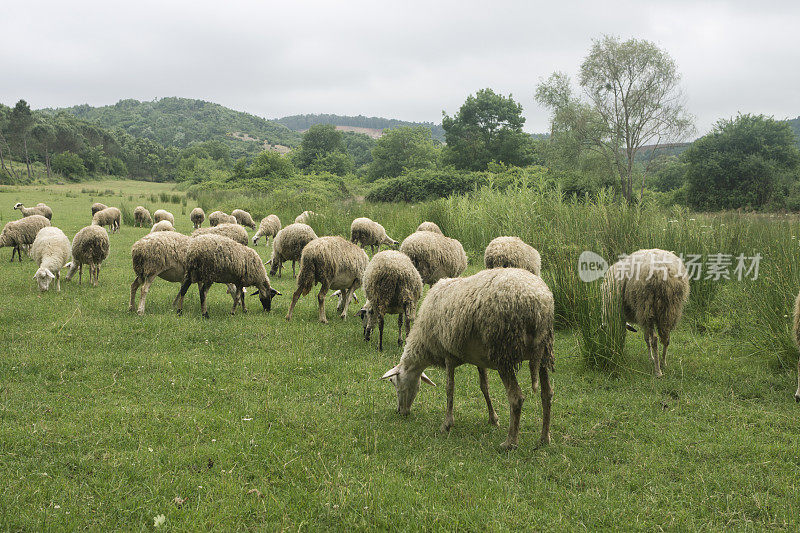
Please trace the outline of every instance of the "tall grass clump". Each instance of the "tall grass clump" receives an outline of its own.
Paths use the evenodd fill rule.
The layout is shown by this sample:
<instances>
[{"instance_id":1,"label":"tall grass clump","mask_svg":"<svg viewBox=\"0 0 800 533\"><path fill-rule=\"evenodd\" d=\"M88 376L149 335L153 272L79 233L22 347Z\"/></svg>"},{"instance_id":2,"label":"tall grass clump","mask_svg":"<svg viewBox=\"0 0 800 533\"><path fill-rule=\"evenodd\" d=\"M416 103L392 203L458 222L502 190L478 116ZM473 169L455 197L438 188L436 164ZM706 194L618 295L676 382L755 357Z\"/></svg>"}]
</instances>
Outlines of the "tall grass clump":
<instances>
[{"instance_id":1,"label":"tall grass clump","mask_svg":"<svg viewBox=\"0 0 800 533\"><path fill-rule=\"evenodd\" d=\"M626 333L626 324L624 315L621 291L617 290L617 280L608 277L608 285L604 285L602 280L585 283L577 280L577 295L575 313L580 333L579 341L583 360L588 368L617 374L621 372L625 366L624 349Z\"/></svg>"},{"instance_id":2,"label":"tall grass clump","mask_svg":"<svg viewBox=\"0 0 800 533\"><path fill-rule=\"evenodd\" d=\"M119 208L121 212L122 218L122 224L130 226L134 226L135 222L135 218L132 210L128 204L122 203Z\"/></svg>"}]
</instances>

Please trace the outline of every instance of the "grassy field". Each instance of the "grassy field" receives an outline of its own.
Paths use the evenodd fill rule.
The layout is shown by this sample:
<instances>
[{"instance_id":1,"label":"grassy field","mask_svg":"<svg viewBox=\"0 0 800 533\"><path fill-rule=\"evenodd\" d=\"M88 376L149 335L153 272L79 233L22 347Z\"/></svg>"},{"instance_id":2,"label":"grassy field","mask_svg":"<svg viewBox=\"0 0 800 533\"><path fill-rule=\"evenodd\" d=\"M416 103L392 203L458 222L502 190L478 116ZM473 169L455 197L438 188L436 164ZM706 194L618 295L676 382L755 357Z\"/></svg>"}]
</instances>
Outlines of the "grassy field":
<instances>
[{"instance_id":1,"label":"grassy field","mask_svg":"<svg viewBox=\"0 0 800 533\"><path fill-rule=\"evenodd\" d=\"M285 296L276 298L269 315L253 300L249 313L229 316L230 298L219 284L210 290L210 320L201 320L196 288L189 292L182 318L170 307L179 285L157 280L149 292L146 316L129 315L130 245L148 230L124 225L111 239L111 255L102 268L99 287L62 282L62 292L39 293L32 278L35 268L31 260L9 263L10 249L0 249L0 271L4 292L0 309L0 530L150 530L163 514L162 530L326 529L469 530L696 529L800 529L800 410L793 400L795 370L756 356L750 344L716 322L732 322L737 307L721 297L723 307L698 327L692 311L672 339L670 364L663 379L654 380L641 333L628 336L624 370L612 376L586 368L578 330L562 329L557 333L552 445L536 449L542 410L525 371L519 375L526 394L518 451L499 453L509 420L505 392L496 374L490 375L491 393L502 422L499 430L489 425L475 370L463 367L456 372L455 426L448 436L438 433L445 408L444 387L423 388L407 420L396 415L394 387L377 379L399 359L394 319L388 321L385 353L363 340L358 319L334 320L335 301L328 302L329 326L317 323L314 296L302 298L291 323L284 321L294 283L289 273L272 282ZM90 221L91 202L172 210L179 231L190 232L190 208L169 185L116 181L63 186L0 188L0 223L19 217L12 204L46 202L54 209L53 223L71 236ZM470 274L480 266L480 251L470 246ZM433 368L427 373L441 386L444 372ZM256 247L266 261L269 247Z\"/></svg>"}]
</instances>

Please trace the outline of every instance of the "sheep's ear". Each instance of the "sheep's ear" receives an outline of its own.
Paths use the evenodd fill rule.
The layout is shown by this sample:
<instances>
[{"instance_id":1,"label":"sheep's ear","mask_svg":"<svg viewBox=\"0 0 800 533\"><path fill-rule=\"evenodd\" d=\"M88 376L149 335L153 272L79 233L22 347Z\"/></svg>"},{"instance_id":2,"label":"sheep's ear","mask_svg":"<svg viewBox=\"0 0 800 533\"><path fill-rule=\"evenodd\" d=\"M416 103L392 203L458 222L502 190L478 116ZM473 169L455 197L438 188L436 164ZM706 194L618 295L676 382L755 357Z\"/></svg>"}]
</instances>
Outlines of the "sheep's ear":
<instances>
[{"instance_id":1,"label":"sheep's ear","mask_svg":"<svg viewBox=\"0 0 800 533\"><path fill-rule=\"evenodd\" d=\"M381 378L383 380L388 379L397 375L400 373L400 369L399 364L394 367L385 373Z\"/></svg>"},{"instance_id":2,"label":"sheep's ear","mask_svg":"<svg viewBox=\"0 0 800 533\"><path fill-rule=\"evenodd\" d=\"M270 288L270 292L273 297L276 296L282 296L282 293L277 290L273 288Z\"/></svg>"},{"instance_id":3,"label":"sheep's ear","mask_svg":"<svg viewBox=\"0 0 800 533\"><path fill-rule=\"evenodd\" d=\"M421 380L425 383L434 387L436 387L435 383L423 372L421 375Z\"/></svg>"},{"instance_id":4,"label":"sheep's ear","mask_svg":"<svg viewBox=\"0 0 800 533\"><path fill-rule=\"evenodd\" d=\"M362 307L355 315L363 319L366 313L366 309Z\"/></svg>"}]
</instances>

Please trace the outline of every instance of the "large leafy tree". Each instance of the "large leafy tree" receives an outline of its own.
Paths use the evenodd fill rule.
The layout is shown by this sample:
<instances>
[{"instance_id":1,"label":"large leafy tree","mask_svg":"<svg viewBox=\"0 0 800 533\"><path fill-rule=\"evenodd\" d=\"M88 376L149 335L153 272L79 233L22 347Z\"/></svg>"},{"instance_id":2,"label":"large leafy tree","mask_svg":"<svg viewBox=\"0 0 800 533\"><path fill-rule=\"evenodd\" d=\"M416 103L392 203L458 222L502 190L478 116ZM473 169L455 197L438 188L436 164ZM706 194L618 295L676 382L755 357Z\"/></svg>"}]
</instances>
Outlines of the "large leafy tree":
<instances>
[{"instance_id":1,"label":"large leafy tree","mask_svg":"<svg viewBox=\"0 0 800 533\"><path fill-rule=\"evenodd\" d=\"M551 134L554 141L596 152L603 157L610 171L618 176L621 191L625 199L630 201L633 197L633 184L637 154L646 146L657 148L663 144L681 140L693 131L693 119L686 109L676 64L668 54L649 41L633 39L621 42L617 37L606 36L596 41L581 66L579 81L582 92L580 97L572 95L569 77L562 73L556 73L536 88L536 100L553 111ZM649 165L645 164L642 174L642 190Z\"/></svg>"},{"instance_id":2,"label":"large leafy tree","mask_svg":"<svg viewBox=\"0 0 800 533\"><path fill-rule=\"evenodd\" d=\"M25 100L19 100L10 113L10 128L13 136L16 140L21 153L25 154L24 155L27 168L28 178L31 179L30 157L28 147L28 140L34 121L30 107Z\"/></svg>"},{"instance_id":3,"label":"large leafy tree","mask_svg":"<svg viewBox=\"0 0 800 533\"><path fill-rule=\"evenodd\" d=\"M532 162L532 138L522 130L525 120L522 116L522 106L513 100L512 96L505 97L487 88L470 95L457 113L451 117L444 113L442 125L445 131L446 146L443 153L445 161L460 169L485 170L490 162L494 161L512 165L522 166Z\"/></svg>"},{"instance_id":4,"label":"large leafy tree","mask_svg":"<svg viewBox=\"0 0 800 533\"><path fill-rule=\"evenodd\" d=\"M375 144L372 150L372 157L373 161L370 165L368 175L371 180L387 177L397 177L406 170L434 168L436 159L436 149L433 143L431 129L421 126L416 127L401 127L387 131Z\"/></svg>"},{"instance_id":5,"label":"large leafy tree","mask_svg":"<svg viewBox=\"0 0 800 533\"><path fill-rule=\"evenodd\" d=\"M294 152L293 159L297 167L308 172L330 172L342 176L353 169L353 162L351 157L347 155L342 132L337 130L332 124L319 124L311 127L304 135L299 149Z\"/></svg>"},{"instance_id":6,"label":"large leafy tree","mask_svg":"<svg viewBox=\"0 0 800 533\"><path fill-rule=\"evenodd\" d=\"M769 202L777 183L784 177L797 182L800 165L800 154L793 131L788 123L760 115L744 114L732 119L725 119L718 121L712 132L693 143L685 155L687 163L688 201L692 207L700 209L723 209L744 207L759 208Z\"/></svg>"}]
</instances>

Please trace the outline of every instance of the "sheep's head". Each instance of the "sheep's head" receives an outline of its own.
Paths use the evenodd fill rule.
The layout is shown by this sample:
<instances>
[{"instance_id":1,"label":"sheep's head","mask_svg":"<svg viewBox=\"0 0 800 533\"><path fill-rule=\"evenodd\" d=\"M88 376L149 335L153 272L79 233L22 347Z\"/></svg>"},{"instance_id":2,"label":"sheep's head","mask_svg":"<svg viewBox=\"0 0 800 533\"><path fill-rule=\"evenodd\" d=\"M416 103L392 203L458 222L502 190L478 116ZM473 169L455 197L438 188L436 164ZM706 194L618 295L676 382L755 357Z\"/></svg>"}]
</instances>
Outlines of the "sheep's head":
<instances>
[{"instance_id":1,"label":"sheep's head","mask_svg":"<svg viewBox=\"0 0 800 533\"><path fill-rule=\"evenodd\" d=\"M22 209L20 208L24 207L22 203L21 202L17 202L14 206L13 209L17 210L18 209Z\"/></svg>"},{"instance_id":2,"label":"sheep's head","mask_svg":"<svg viewBox=\"0 0 800 533\"><path fill-rule=\"evenodd\" d=\"M271 302L274 297L280 295L282 296L282 293L273 288L269 286L261 287L252 295L258 295L261 302L262 306L265 311L271 311Z\"/></svg>"},{"instance_id":3,"label":"sheep's head","mask_svg":"<svg viewBox=\"0 0 800 533\"><path fill-rule=\"evenodd\" d=\"M370 340L371 333L375 326L376 318L376 314L372 306L371 302L367 301L357 314L362 320L363 334L366 341Z\"/></svg>"},{"instance_id":4,"label":"sheep's head","mask_svg":"<svg viewBox=\"0 0 800 533\"><path fill-rule=\"evenodd\" d=\"M409 414L411 406L419 390L420 382L423 381L432 386L436 386L423 371L413 371L406 368L402 362L391 369L384 374L381 378L390 380L395 387L397 394L398 405L397 412L404 416Z\"/></svg>"},{"instance_id":5,"label":"sheep's head","mask_svg":"<svg viewBox=\"0 0 800 533\"><path fill-rule=\"evenodd\" d=\"M43 268L39 268L35 274L33 279L37 281L40 291L47 291L53 279L55 279L55 275L48 270Z\"/></svg>"},{"instance_id":6,"label":"sheep's head","mask_svg":"<svg viewBox=\"0 0 800 533\"><path fill-rule=\"evenodd\" d=\"M391 246L395 249L400 245L399 241L397 241L387 236L385 236L383 241L382 244Z\"/></svg>"}]
</instances>

